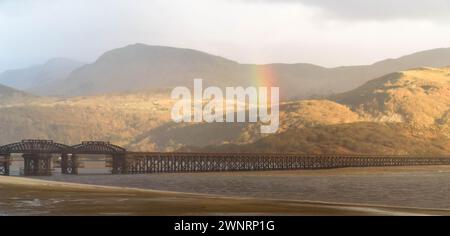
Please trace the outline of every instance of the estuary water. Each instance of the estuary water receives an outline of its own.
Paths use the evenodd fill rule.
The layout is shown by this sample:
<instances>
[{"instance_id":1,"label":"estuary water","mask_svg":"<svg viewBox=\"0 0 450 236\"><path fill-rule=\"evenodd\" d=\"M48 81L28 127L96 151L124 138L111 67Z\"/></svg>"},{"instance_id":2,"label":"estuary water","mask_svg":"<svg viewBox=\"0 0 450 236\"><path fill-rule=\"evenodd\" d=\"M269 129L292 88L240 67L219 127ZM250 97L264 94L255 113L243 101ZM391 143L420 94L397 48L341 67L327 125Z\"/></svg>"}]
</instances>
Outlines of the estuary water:
<instances>
[{"instance_id":1,"label":"estuary water","mask_svg":"<svg viewBox=\"0 0 450 236\"><path fill-rule=\"evenodd\" d=\"M450 209L450 166L425 166L419 167L360 168L352 168L328 170L311 170L256 172L189 173L133 175L90 175L66 176L58 174L48 177L37 177L41 179L77 183L137 188L169 191L208 194L224 196L314 201L342 203L380 205L426 208Z\"/></svg>"}]
</instances>

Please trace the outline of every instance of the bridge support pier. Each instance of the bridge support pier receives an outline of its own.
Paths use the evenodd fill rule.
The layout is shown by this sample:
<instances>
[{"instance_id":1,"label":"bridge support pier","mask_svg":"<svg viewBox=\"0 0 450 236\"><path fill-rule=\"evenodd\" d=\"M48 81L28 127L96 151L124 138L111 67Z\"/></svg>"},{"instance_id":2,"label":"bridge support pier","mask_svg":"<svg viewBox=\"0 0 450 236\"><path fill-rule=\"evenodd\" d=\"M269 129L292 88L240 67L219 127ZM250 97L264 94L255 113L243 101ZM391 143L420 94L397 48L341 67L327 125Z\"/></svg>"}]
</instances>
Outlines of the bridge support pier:
<instances>
[{"instance_id":1,"label":"bridge support pier","mask_svg":"<svg viewBox=\"0 0 450 236\"><path fill-rule=\"evenodd\" d=\"M128 172L127 164L126 159L124 154L113 155L112 158L112 174L127 174Z\"/></svg>"},{"instance_id":2,"label":"bridge support pier","mask_svg":"<svg viewBox=\"0 0 450 236\"><path fill-rule=\"evenodd\" d=\"M68 155L64 153L61 156L61 164L60 162L61 169L61 173L64 174L69 174L68 171Z\"/></svg>"},{"instance_id":3,"label":"bridge support pier","mask_svg":"<svg viewBox=\"0 0 450 236\"><path fill-rule=\"evenodd\" d=\"M6 176L10 175L10 154L3 154L5 155L0 155L0 175L4 175Z\"/></svg>"},{"instance_id":4,"label":"bridge support pier","mask_svg":"<svg viewBox=\"0 0 450 236\"><path fill-rule=\"evenodd\" d=\"M78 157L75 155L74 154L69 157L68 154L63 153L61 157L61 170L62 174L75 175L79 174L78 173Z\"/></svg>"},{"instance_id":5,"label":"bridge support pier","mask_svg":"<svg viewBox=\"0 0 450 236\"><path fill-rule=\"evenodd\" d=\"M51 175L51 155L33 154L23 154L24 162L24 175L27 176L46 176Z\"/></svg>"}]
</instances>

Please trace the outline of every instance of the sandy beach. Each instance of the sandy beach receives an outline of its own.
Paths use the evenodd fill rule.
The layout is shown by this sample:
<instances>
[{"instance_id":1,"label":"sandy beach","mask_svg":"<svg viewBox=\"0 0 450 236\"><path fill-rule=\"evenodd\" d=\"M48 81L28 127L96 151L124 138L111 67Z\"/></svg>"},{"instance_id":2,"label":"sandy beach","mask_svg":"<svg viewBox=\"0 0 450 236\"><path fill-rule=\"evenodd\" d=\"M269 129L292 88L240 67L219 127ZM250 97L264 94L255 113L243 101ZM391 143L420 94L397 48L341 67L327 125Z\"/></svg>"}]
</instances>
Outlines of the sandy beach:
<instances>
[{"instance_id":1,"label":"sandy beach","mask_svg":"<svg viewBox=\"0 0 450 236\"><path fill-rule=\"evenodd\" d=\"M350 168L319 170L272 171L262 172L224 172L202 173L176 173L133 175L87 175L71 176L56 174L50 177L39 177L39 179L74 183L136 188L143 189L234 197L249 197L253 198L329 202L351 204L401 206L401 207L450 209L450 182L450 166L417 166L415 167L362 168Z\"/></svg>"},{"instance_id":2,"label":"sandy beach","mask_svg":"<svg viewBox=\"0 0 450 236\"><path fill-rule=\"evenodd\" d=\"M0 176L0 215L450 215L450 204L448 199L450 171L449 166L425 166L423 167L359 168L305 171L235 172L132 175L91 175L69 176L57 175L49 177L29 178Z\"/></svg>"},{"instance_id":3,"label":"sandy beach","mask_svg":"<svg viewBox=\"0 0 450 236\"><path fill-rule=\"evenodd\" d=\"M450 211L442 210L356 205L323 203L317 202L278 200L273 200L252 198L222 197L204 195L137 189L131 188L99 186L48 181L17 177L2 177L0 179L0 214L5 215L448 215Z\"/></svg>"}]
</instances>

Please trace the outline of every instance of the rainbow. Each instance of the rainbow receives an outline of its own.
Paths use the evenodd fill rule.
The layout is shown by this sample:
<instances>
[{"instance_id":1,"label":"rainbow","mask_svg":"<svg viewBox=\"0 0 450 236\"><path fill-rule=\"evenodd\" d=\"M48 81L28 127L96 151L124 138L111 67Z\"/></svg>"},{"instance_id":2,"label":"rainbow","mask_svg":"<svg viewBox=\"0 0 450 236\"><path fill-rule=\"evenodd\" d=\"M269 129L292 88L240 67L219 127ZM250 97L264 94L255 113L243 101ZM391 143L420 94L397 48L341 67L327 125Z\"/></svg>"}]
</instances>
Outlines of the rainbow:
<instances>
[{"instance_id":1,"label":"rainbow","mask_svg":"<svg viewBox=\"0 0 450 236\"><path fill-rule=\"evenodd\" d=\"M275 70L274 70L273 66L269 64L270 65L256 65L252 66L251 73L251 84L256 87L273 87L277 85L276 76Z\"/></svg>"}]
</instances>

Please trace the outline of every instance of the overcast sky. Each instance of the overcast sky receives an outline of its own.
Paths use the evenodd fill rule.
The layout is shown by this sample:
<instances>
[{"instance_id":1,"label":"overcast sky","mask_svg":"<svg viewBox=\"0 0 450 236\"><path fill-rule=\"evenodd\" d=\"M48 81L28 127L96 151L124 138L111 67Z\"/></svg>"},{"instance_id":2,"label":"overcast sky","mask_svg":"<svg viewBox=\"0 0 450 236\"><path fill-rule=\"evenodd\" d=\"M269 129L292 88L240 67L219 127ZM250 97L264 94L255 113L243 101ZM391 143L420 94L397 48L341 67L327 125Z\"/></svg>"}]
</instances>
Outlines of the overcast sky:
<instances>
[{"instance_id":1,"label":"overcast sky","mask_svg":"<svg viewBox=\"0 0 450 236\"><path fill-rule=\"evenodd\" d=\"M396 57L422 50L443 47L450 47L450 0L269 0L0 0L0 71L41 63L53 57L67 57L86 62L92 62L105 51L134 43L141 43L191 48L223 56L243 63L296 62L306 62L326 66L331 66L372 63L385 58Z\"/></svg>"}]
</instances>

